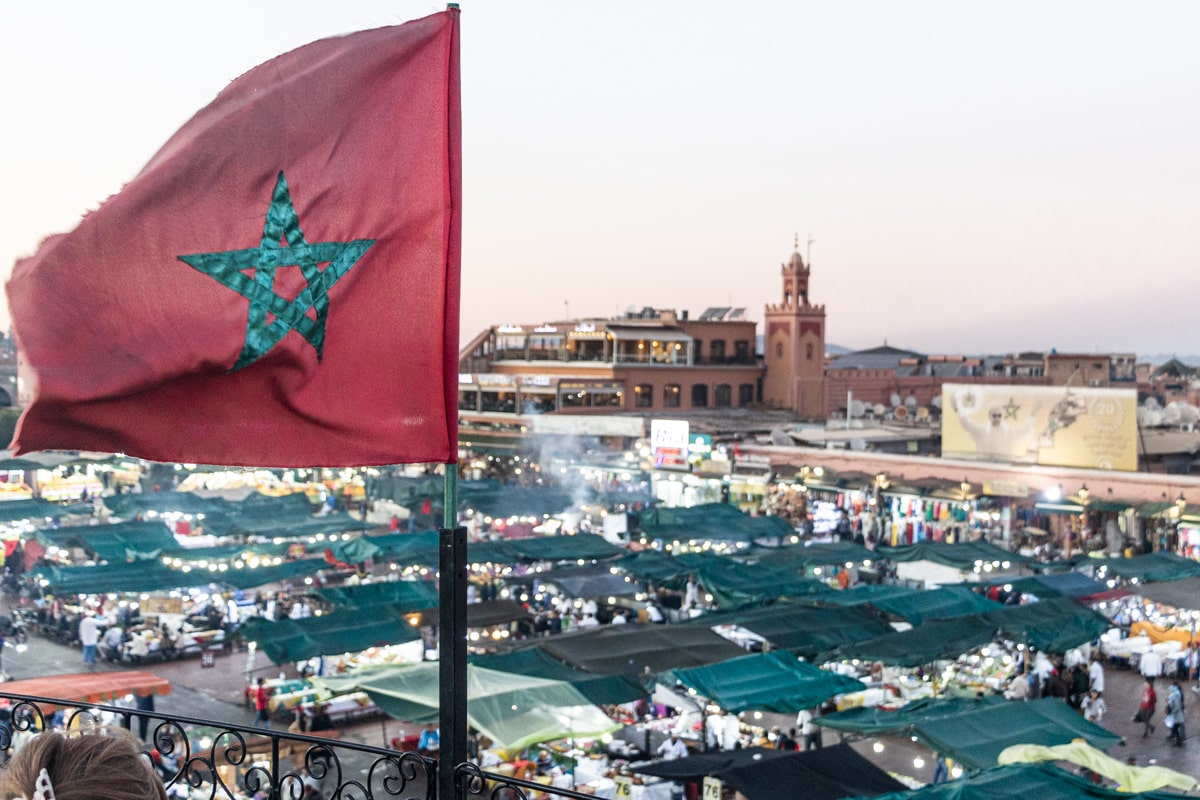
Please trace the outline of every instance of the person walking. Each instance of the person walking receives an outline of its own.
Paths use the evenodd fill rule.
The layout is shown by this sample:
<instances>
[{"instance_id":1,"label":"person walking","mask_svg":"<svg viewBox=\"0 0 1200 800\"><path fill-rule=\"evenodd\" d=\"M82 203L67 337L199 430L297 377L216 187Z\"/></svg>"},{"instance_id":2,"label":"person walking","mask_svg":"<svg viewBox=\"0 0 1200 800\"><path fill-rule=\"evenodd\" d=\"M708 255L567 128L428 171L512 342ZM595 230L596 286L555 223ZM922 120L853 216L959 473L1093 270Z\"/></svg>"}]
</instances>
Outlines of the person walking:
<instances>
[{"instance_id":1,"label":"person walking","mask_svg":"<svg viewBox=\"0 0 1200 800\"><path fill-rule=\"evenodd\" d=\"M270 730L269 703L270 693L265 684L265 678L259 676L254 693L254 698L256 713L253 723L253 727L260 727Z\"/></svg>"},{"instance_id":2,"label":"person walking","mask_svg":"<svg viewBox=\"0 0 1200 800\"><path fill-rule=\"evenodd\" d=\"M1100 724L1106 711L1106 704L1099 691L1092 689L1082 701L1081 708L1084 718L1089 721Z\"/></svg>"},{"instance_id":3,"label":"person walking","mask_svg":"<svg viewBox=\"0 0 1200 800\"><path fill-rule=\"evenodd\" d=\"M1168 691L1168 696L1166 701L1164 721L1169 730L1168 740L1176 746L1181 746L1186 738L1185 725L1185 709L1184 698L1181 686L1175 680Z\"/></svg>"},{"instance_id":4,"label":"person walking","mask_svg":"<svg viewBox=\"0 0 1200 800\"><path fill-rule=\"evenodd\" d=\"M1145 676L1142 694L1138 709L1133 719L1134 722L1139 722L1144 725L1143 738L1154 732L1155 728L1152 721L1157 705L1157 695L1154 688L1154 677Z\"/></svg>"},{"instance_id":5,"label":"person walking","mask_svg":"<svg viewBox=\"0 0 1200 800\"><path fill-rule=\"evenodd\" d=\"M815 709L802 709L798 714L796 723L801 735L804 751L816 750L822 748L821 730L819 726L815 724Z\"/></svg>"},{"instance_id":6,"label":"person walking","mask_svg":"<svg viewBox=\"0 0 1200 800\"><path fill-rule=\"evenodd\" d=\"M95 669L95 661L101 626L97 619L91 613L87 613L80 622L78 634L83 651L83 661L89 671Z\"/></svg>"}]
</instances>

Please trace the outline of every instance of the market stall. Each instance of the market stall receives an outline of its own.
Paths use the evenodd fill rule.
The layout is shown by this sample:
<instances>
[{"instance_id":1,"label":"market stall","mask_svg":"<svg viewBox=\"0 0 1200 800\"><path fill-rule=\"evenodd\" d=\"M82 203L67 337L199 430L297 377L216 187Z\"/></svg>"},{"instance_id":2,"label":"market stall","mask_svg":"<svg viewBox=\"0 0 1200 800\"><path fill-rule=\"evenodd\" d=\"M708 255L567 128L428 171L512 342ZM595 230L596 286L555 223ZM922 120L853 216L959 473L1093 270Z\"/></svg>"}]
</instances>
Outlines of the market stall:
<instances>
[{"instance_id":1,"label":"market stall","mask_svg":"<svg viewBox=\"0 0 1200 800\"><path fill-rule=\"evenodd\" d=\"M856 679L816 667L785 652L773 651L734 658L710 665L669 670L658 674L655 681L668 686L681 685L692 695L698 695L733 713L752 710L791 714L820 705L835 695L863 690L867 687Z\"/></svg>"},{"instance_id":2,"label":"market stall","mask_svg":"<svg viewBox=\"0 0 1200 800\"><path fill-rule=\"evenodd\" d=\"M4 682L2 688L3 695L22 695L100 704L108 704L130 695L145 697L153 695L162 696L171 693L171 686L168 680L152 673L141 671L105 671L58 675ZM57 707L50 704L38 703L45 713Z\"/></svg>"},{"instance_id":3,"label":"market stall","mask_svg":"<svg viewBox=\"0 0 1200 800\"><path fill-rule=\"evenodd\" d=\"M572 737L576 739L596 738L620 727L568 682L492 670L470 664L467 669L468 724L505 749L516 750L541 742ZM314 679L316 684L335 694L357 691L366 692L381 710L394 719L419 723L436 720L439 706L439 666L436 662L376 670L346 677Z\"/></svg>"},{"instance_id":4,"label":"market stall","mask_svg":"<svg viewBox=\"0 0 1200 800\"><path fill-rule=\"evenodd\" d=\"M980 698L919 700L895 709L855 708L820 717L814 721L822 727L863 736L909 736L970 769L982 769L996 764L1000 752L1014 744L1058 745L1080 738L1102 750L1122 742L1121 737L1085 719L1061 699L1053 698L1025 701L1012 701L996 696L985 696Z\"/></svg>"},{"instance_id":5,"label":"market stall","mask_svg":"<svg viewBox=\"0 0 1200 800\"><path fill-rule=\"evenodd\" d=\"M891 791L901 791L904 785L860 755L849 744L840 744L809 752L791 752L754 748L738 751L698 755L687 759L635 766L637 772L675 780L697 781L708 775L716 777L747 800L794 800L801 786L806 800L836 800L847 797L868 797Z\"/></svg>"}]
</instances>

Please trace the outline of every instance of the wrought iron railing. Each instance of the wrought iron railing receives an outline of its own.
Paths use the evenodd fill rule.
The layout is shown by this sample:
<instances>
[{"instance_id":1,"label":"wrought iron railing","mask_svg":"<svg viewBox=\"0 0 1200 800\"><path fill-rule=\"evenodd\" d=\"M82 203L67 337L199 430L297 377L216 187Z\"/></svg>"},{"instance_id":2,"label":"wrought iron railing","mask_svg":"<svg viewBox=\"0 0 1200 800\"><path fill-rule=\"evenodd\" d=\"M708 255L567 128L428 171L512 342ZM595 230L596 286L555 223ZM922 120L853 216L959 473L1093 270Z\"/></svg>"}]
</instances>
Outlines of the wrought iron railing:
<instances>
[{"instance_id":1,"label":"wrought iron railing","mask_svg":"<svg viewBox=\"0 0 1200 800\"><path fill-rule=\"evenodd\" d=\"M11 700L9 720L0 720L0 765L4 764L27 738L52 727L86 733L89 728L119 725L144 740L143 750L168 789L184 789L190 800L430 800L437 800L437 760L426 756L367 745L319 734L297 734L137 709L7 693L0 688L0 697ZM455 769L456 800L537 800L551 795L566 800L595 800L595 796L524 779L486 772L468 761Z\"/></svg>"}]
</instances>

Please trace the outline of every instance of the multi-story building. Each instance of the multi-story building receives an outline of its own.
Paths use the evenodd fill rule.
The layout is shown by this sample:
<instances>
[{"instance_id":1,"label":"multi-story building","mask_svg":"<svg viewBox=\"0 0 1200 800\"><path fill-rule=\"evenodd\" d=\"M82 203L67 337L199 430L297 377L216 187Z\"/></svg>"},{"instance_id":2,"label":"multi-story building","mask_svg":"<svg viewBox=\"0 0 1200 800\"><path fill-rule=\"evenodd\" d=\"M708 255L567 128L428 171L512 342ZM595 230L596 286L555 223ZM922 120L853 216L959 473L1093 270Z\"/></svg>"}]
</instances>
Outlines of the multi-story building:
<instances>
[{"instance_id":1,"label":"multi-story building","mask_svg":"<svg viewBox=\"0 0 1200 800\"><path fill-rule=\"evenodd\" d=\"M694 320L687 313L646 308L620 317L495 326L484 331L465 347L460 358L459 413L464 420L494 421L557 412L574 414L636 412L641 414L750 406L758 401L763 370L755 354L756 324L744 316L744 309L710 308Z\"/></svg>"}]
</instances>

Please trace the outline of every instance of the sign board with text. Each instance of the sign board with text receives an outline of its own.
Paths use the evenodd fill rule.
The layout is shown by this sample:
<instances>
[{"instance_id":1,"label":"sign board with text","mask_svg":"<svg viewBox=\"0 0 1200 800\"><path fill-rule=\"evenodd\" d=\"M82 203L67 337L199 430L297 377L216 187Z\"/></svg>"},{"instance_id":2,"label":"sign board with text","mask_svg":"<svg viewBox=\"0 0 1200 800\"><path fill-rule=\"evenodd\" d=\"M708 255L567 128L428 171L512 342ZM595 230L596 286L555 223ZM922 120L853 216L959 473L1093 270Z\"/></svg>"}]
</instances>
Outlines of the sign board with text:
<instances>
[{"instance_id":1,"label":"sign board with text","mask_svg":"<svg viewBox=\"0 0 1200 800\"><path fill-rule=\"evenodd\" d=\"M651 452L655 468L689 470L688 454L689 448L689 423L685 420L657 420L651 420Z\"/></svg>"}]
</instances>

